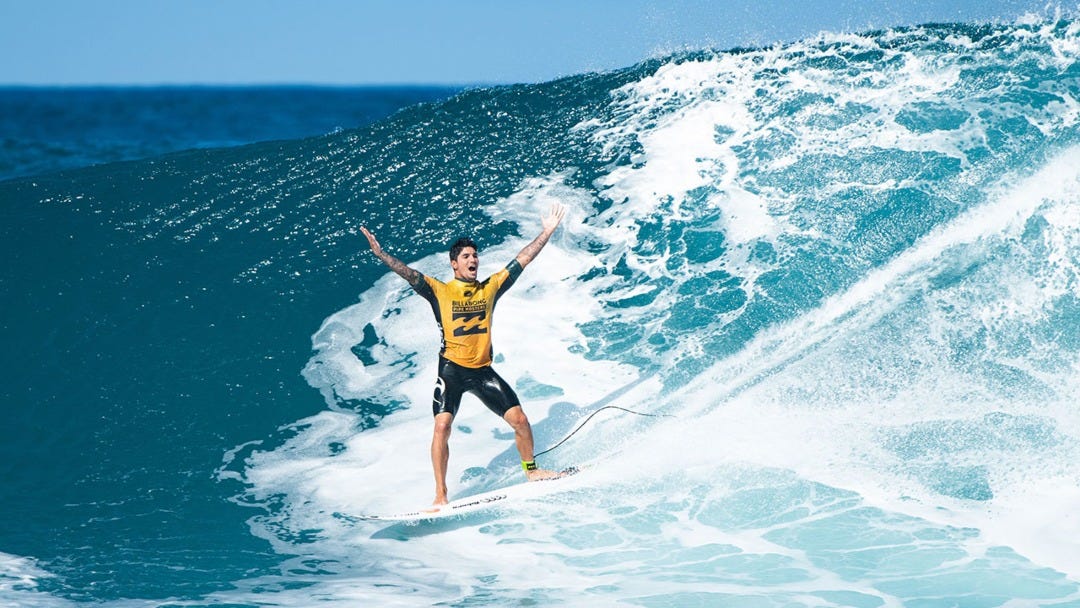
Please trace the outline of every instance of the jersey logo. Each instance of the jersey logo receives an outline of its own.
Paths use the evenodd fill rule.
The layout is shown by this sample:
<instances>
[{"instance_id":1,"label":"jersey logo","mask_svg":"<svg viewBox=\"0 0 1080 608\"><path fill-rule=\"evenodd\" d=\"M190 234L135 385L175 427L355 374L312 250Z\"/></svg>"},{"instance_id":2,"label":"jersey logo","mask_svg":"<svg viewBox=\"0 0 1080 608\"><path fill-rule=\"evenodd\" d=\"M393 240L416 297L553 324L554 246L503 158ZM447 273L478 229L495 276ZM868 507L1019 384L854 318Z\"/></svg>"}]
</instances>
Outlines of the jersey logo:
<instances>
[{"instance_id":1,"label":"jersey logo","mask_svg":"<svg viewBox=\"0 0 1080 608\"><path fill-rule=\"evenodd\" d=\"M453 330L453 335L457 337L472 335L485 334L489 331L481 324L486 320L487 314L485 310L476 311L456 312L452 313L452 318L455 323L462 323ZM470 326L469 323L476 323Z\"/></svg>"}]
</instances>

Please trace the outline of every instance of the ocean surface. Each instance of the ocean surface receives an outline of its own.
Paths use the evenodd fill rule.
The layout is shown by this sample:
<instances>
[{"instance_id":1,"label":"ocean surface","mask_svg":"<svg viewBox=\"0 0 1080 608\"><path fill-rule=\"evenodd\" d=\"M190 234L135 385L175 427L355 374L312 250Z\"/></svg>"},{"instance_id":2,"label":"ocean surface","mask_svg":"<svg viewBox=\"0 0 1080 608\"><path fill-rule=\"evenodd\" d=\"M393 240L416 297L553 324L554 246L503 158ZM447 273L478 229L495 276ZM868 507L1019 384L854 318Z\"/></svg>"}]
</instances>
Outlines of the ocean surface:
<instances>
[{"instance_id":1,"label":"ocean surface","mask_svg":"<svg viewBox=\"0 0 1080 608\"><path fill-rule=\"evenodd\" d=\"M1080 21L1028 18L1008 24L943 24L821 36L770 48L692 52L546 83L451 91L370 120L339 115L310 131L192 132L166 146L151 127L103 126L105 135L71 133L72 165L50 152L23 157L7 145L0 194L3 423L0 427L0 606L371 606L1080 607ZM431 276L449 277L446 244L466 233L481 243L481 275L496 271L539 231L540 215L556 200L570 207L560 231L499 304L494 338L497 368L523 398L540 450L572 437L540 460L545 467L582 466L581 473L547 494L456 519L411 525L361 521L359 515L415 510L431 501L430 404L439 341L429 307L371 255L358 227L368 226L391 253ZM509 428L469 397L455 421L449 479L452 498L490 490L522 480ZM261 104L238 100L221 111L251 117Z\"/></svg>"},{"instance_id":2,"label":"ocean surface","mask_svg":"<svg viewBox=\"0 0 1080 608\"><path fill-rule=\"evenodd\" d=\"M293 140L366 125L386 117L405 106L448 98L461 88L433 87L202 86L192 87L0 87L0 180L118 161L141 159L186 149L227 147L273 140Z\"/></svg>"}]
</instances>

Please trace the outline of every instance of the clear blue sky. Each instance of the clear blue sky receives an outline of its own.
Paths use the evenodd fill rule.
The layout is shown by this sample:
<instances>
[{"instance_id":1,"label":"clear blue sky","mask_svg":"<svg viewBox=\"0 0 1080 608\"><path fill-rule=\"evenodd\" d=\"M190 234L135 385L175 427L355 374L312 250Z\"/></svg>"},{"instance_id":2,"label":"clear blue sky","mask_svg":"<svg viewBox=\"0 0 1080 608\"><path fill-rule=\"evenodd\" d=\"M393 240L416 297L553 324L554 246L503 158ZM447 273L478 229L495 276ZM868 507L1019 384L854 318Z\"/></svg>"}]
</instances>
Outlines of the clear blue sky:
<instances>
[{"instance_id":1,"label":"clear blue sky","mask_svg":"<svg viewBox=\"0 0 1080 608\"><path fill-rule=\"evenodd\" d=\"M576 73L624 67L653 56L688 48L753 46L808 37L822 31L854 31L927 22L1009 20L1028 12L1043 14L1046 0L442 0L0 0L0 84L129 84L196 83L219 84L282 83L369 84L427 83L470 84L544 81Z\"/></svg>"}]
</instances>

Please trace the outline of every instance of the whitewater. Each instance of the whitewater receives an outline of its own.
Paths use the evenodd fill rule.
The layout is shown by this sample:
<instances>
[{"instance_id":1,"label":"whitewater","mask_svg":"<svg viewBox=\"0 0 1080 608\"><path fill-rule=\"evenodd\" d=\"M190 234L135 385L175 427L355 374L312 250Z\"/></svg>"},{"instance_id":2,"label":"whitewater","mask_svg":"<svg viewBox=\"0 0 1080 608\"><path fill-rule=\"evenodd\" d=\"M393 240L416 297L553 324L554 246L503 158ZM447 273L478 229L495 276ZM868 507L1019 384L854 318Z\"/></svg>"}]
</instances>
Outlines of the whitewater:
<instances>
[{"instance_id":1,"label":"whitewater","mask_svg":"<svg viewBox=\"0 0 1080 608\"><path fill-rule=\"evenodd\" d=\"M245 148L233 162L179 158L181 192L161 211L145 201L164 196L140 190L108 223L140 243L168 242L168 252L267 245L220 273L220 285L263 285L318 316L298 367L279 372L300 376L321 411L285 419L268 433L226 445L210 474L253 536L280 564L195 597L111 598L118 605L418 606L422 605L755 606L1080 606L1080 47L1080 23L1035 17L1000 25L934 25L819 37L776 47L678 54L613 73L578 75L551 83L478 90L402 113L372 128L274 148ZM371 227L387 250L430 277L449 277L446 245L465 233L480 242L481 277L497 271L539 232L540 215L555 201L570 213L547 247L499 302L494 329L495 367L523 399L540 450L556 445L601 407L618 406L601 412L539 463L546 468L583 467L555 490L454 519L412 525L359 521L360 514L413 511L431 501L430 406L439 341L429 305L368 252L358 227ZM453 499L523 481L510 427L468 396L454 422L448 480ZM0 598L44 606L68 601L44 587L51 567L26 554L0 559ZM18 183L27 197L79 206L79 198ZM326 310L313 295L344 291L347 304ZM87 185L88 215L106 198ZM133 169L145 178L163 169L153 164Z\"/></svg>"}]
</instances>

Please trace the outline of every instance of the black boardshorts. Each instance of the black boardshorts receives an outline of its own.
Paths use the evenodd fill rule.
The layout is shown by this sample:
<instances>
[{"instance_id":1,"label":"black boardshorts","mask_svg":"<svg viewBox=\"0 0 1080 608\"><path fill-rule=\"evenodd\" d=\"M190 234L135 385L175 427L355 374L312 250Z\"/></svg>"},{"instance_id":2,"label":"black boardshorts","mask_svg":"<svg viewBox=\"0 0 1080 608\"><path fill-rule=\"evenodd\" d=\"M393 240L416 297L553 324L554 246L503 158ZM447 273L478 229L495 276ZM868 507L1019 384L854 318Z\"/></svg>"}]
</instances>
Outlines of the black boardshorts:
<instances>
[{"instance_id":1,"label":"black boardshorts","mask_svg":"<svg viewBox=\"0 0 1080 608\"><path fill-rule=\"evenodd\" d=\"M433 416L446 412L456 416L463 393L469 392L476 395L487 408L502 418L510 408L520 405L518 397L510 386L489 366L478 368L467 368L440 357L439 370L433 397Z\"/></svg>"}]
</instances>

